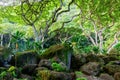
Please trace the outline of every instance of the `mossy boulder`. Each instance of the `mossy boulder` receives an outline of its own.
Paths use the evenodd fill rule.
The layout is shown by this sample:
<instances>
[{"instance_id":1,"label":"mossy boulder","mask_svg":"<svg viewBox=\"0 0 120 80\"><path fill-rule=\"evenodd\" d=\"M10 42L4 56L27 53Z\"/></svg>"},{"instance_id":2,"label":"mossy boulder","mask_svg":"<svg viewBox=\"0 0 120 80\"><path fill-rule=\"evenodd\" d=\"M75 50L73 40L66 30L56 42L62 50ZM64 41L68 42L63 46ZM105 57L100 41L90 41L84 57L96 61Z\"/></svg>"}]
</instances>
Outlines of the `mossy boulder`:
<instances>
[{"instance_id":1,"label":"mossy boulder","mask_svg":"<svg viewBox=\"0 0 120 80\"><path fill-rule=\"evenodd\" d=\"M10 48L2 47L0 47L0 66L4 66L8 65L9 62L11 62L11 57L12 59L13 54Z\"/></svg>"},{"instance_id":2,"label":"mossy boulder","mask_svg":"<svg viewBox=\"0 0 120 80\"><path fill-rule=\"evenodd\" d=\"M62 72L53 71L47 70L39 70L37 74L37 79L35 80L72 80L71 74L70 73Z\"/></svg>"},{"instance_id":3,"label":"mossy boulder","mask_svg":"<svg viewBox=\"0 0 120 80\"><path fill-rule=\"evenodd\" d=\"M19 67L21 67L25 65L34 64L38 64L38 63L40 59L39 55L37 54L38 53L33 50L32 50L30 51L19 52L15 54L15 65Z\"/></svg>"},{"instance_id":4,"label":"mossy boulder","mask_svg":"<svg viewBox=\"0 0 120 80\"><path fill-rule=\"evenodd\" d=\"M107 73L109 74L113 74L117 72L120 72L120 61L111 61L107 64L106 64L104 68Z\"/></svg>"},{"instance_id":5,"label":"mossy boulder","mask_svg":"<svg viewBox=\"0 0 120 80\"><path fill-rule=\"evenodd\" d=\"M38 65L38 67L46 67L48 69L52 69L52 65L51 67L52 62L48 59L44 59L40 60L40 61Z\"/></svg>"},{"instance_id":6,"label":"mossy boulder","mask_svg":"<svg viewBox=\"0 0 120 80\"><path fill-rule=\"evenodd\" d=\"M55 45L54 45L45 50L45 52L40 55L41 59L45 59L43 58L47 59L51 59L56 56L59 60L59 62L63 62L67 67L69 70L70 68L71 62L71 58L72 50L70 46L68 45L70 44L57 44Z\"/></svg>"},{"instance_id":7,"label":"mossy boulder","mask_svg":"<svg viewBox=\"0 0 120 80\"><path fill-rule=\"evenodd\" d=\"M41 54L41 58L48 58L46 59L51 58L57 53L55 52L57 52L63 49L64 49L64 45L60 44L56 44L58 45L54 45L45 50L45 52Z\"/></svg>"},{"instance_id":8,"label":"mossy boulder","mask_svg":"<svg viewBox=\"0 0 120 80\"><path fill-rule=\"evenodd\" d=\"M94 76L99 74L101 70L101 67L99 62L88 62L88 63L83 65L80 69L82 72L88 75L94 75Z\"/></svg>"},{"instance_id":9,"label":"mossy boulder","mask_svg":"<svg viewBox=\"0 0 120 80\"><path fill-rule=\"evenodd\" d=\"M86 57L87 62L99 62L102 66L104 63L104 61L99 55L95 54L88 54Z\"/></svg>"},{"instance_id":10,"label":"mossy boulder","mask_svg":"<svg viewBox=\"0 0 120 80\"><path fill-rule=\"evenodd\" d=\"M72 55L71 64L71 70L79 70L80 66L81 66L86 63L86 55L80 54L74 54Z\"/></svg>"},{"instance_id":11,"label":"mossy boulder","mask_svg":"<svg viewBox=\"0 0 120 80\"><path fill-rule=\"evenodd\" d=\"M116 80L120 80L120 72L118 72L114 74L114 79Z\"/></svg>"},{"instance_id":12,"label":"mossy boulder","mask_svg":"<svg viewBox=\"0 0 120 80\"><path fill-rule=\"evenodd\" d=\"M102 80L117 80L115 79L110 75L106 73L102 73L102 75L101 73L99 78Z\"/></svg>"}]
</instances>

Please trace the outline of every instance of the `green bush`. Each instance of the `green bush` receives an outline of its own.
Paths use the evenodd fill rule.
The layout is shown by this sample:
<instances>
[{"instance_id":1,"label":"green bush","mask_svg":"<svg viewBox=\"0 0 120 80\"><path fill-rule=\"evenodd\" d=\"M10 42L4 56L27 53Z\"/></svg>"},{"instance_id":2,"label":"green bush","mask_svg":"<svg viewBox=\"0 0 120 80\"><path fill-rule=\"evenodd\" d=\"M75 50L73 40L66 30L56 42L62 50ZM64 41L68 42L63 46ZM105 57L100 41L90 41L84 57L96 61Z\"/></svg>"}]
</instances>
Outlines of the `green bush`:
<instances>
[{"instance_id":1,"label":"green bush","mask_svg":"<svg viewBox=\"0 0 120 80\"><path fill-rule=\"evenodd\" d=\"M83 77L79 78L75 79L77 80L87 80L87 78Z\"/></svg>"},{"instance_id":2,"label":"green bush","mask_svg":"<svg viewBox=\"0 0 120 80\"><path fill-rule=\"evenodd\" d=\"M61 67L63 66L58 63L54 62L52 64L52 68L56 71L60 71L58 72L62 71L65 71L65 68Z\"/></svg>"}]
</instances>

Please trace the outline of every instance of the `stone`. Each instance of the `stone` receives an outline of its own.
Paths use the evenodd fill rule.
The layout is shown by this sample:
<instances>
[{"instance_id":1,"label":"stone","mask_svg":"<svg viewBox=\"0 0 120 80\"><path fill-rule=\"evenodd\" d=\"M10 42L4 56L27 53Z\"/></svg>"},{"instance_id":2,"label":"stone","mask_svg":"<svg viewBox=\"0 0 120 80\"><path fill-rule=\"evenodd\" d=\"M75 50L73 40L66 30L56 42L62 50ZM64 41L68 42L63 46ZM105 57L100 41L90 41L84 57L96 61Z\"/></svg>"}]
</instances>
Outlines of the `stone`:
<instances>
[{"instance_id":1,"label":"stone","mask_svg":"<svg viewBox=\"0 0 120 80\"><path fill-rule=\"evenodd\" d=\"M30 75L34 75L35 74L35 70L37 66L37 64L29 64L22 67L22 73Z\"/></svg>"},{"instance_id":2,"label":"stone","mask_svg":"<svg viewBox=\"0 0 120 80\"><path fill-rule=\"evenodd\" d=\"M91 75L87 75L83 73L79 72L77 73L76 74L76 80L103 80L99 78Z\"/></svg>"},{"instance_id":3,"label":"stone","mask_svg":"<svg viewBox=\"0 0 120 80\"><path fill-rule=\"evenodd\" d=\"M117 80L113 78L113 77L106 73L102 73L99 78L103 80Z\"/></svg>"},{"instance_id":4,"label":"stone","mask_svg":"<svg viewBox=\"0 0 120 80\"><path fill-rule=\"evenodd\" d=\"M10 66L9 62L10 62L13 55L13 54L10 48L2 47L0 47L0 67L9 67Z\"/></svg>"},{"instance_id":5,"label":"stone","mask_svg":"<svg viewBox=\"0 0 120 80\"><path fill-rule=\"evenodd\" d=\"M33 64L38 64L38 63L40 59L38 54L36 54L38 53L33 50L32 50L30 51L19 52L15 54L15 65L18 67L22 67L26 65Z\"/></svg>"},{"instance_id":6,"label":"stone","mask_svg":"<svg viewBox=\"0 0 120 80\"><path fill-rule=\"evenodd\" d=\"M100 73L101 67L99 63L100 62L87 62L89 63L82 65L84 66L81 66L80 70L84 73L88 75L98 75Z\"/></svg>"},{"instance_id":7,"label":"stone","mask_svg":"<svg viewBox=\"0 0 120 80\"><path fill-rule=\"evenodd\" d=\"M35 80L35 78L31 76L25 74L21 74L20 78L30 80Z\"/></svg>"},{"instance_id":8,"label":"stone","mask_svg":"<svg viewBox=\"0 0 120 80\"><path fill-rule=\"evenodd\" d=\"M104 64L104 60L98 55L94 54L88 54L86 57L87 62L99 62L102 66Z\"/></svg>"},{"instance_id":9,"label":"stone","mask_svg":"<svg viewBox=\"0 0 120 80\"><path fill-rule=\"evenodd\" d=\"M60 44L58 44L56 45L51 46L47 49L46 49L44 53L42 53L40 57L43 58L47 58L48 59L53 57L56 53L57 52L63 49L64 49L64 45Z\"/></svg>"},{"instance_id":10,"label":"stone","mask_svg":"<svg viewBox=\"0 0 120 80\"><path fill-rule=\"evenodd\" d=\"M50 60L46 59L42 59L39 63L38 66L41 67L45 67L49 69L52 69L52 65L51 67L52 62Z\"/></svg>"},{"instance_id":11,"label":"stone","mask_svg":"<svg viewBox=\"0 0 120 80\"><path fill-rule=\"evenodd\" d=\"M116 80L120 80L120 72L116 72L114 75L114 79Z\"/></svg>"},{"instance_id":12,"label":"stone","mask_svg":"<svg viewBox=\"0 0 120 80\"><path fill-rule=\"evenodd\" d=\"M39 72L38 70L37 76L37 80L72 80L72 77L70 73L62 72L53 71L47 70L40 70Z\"/></svg>"},{"instance_id":13,"label":"stone","mask_svg":"<svg viewBox=\"0 0 120 80\"><path fill-rule=\"evenodd\" d=\"M71 60L71 70L79 70L80 66L81 66L86 63L86 56L81 54L73 54Z\"/></svg>"},{"instance_id":14,"label":"stone","mask_svg":"<svg viewBox=\"0 0 120 80\"><path fill-rule=\"evenodd\" d=\"M109 63L105 65L104 70L105 71L109 74L113 74L117 72L120 72L120 63L119 65L120 61L110 61Z\"/></svg>"}]
</instances>

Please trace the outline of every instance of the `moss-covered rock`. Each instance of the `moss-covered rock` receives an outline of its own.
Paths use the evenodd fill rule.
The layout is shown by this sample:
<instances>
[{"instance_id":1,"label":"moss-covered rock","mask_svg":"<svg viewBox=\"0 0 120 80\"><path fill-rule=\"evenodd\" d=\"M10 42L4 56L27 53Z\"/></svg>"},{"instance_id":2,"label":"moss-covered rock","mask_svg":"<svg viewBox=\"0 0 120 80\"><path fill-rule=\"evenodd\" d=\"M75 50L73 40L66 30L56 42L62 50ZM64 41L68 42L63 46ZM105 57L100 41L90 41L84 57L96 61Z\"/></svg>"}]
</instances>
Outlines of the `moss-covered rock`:
<instances>
[{"instance_id":1,"label":"moss-covered rock","mask_svg":"<svg viewBox=\"0 0 120 80\"><path fill-rule=\"evenodd\" d=\"M54 45L45 50L45 52L41 54L41 58L52 58L56 53L57 52L63 49L65 47L61 44L56 44L58 45Z\"/></svg>"},{"instance_id":2,"label":"moss-covered rock","mask_svg":"<svg viewBox=\"0 0 120 80\"><path fill-rule=\"evenodd\" d=\"M39 71L38 71L37 75L37 79L35 80L72 80L71 74L70 73L60 72L53 71L47 70L41 70Z\"/></svg>"},{"instance_id":3,"label":"moss-covered rock","mask_svg":"<svg viewBox=\"0 0 120 80\"><path fill-rule=\"evenodd\" d=\"M80 66L81 66L86 63L86 56L82 54L74 54L72 55L71 64L71 70L79 70Z\"/></svg>"},{"instance_id":4,"label":"moss-covered rock","mask_svg":"<svg viewBox=\"0 0 120 80\"><path fill-rule=\"evenodd\" d=\"M116 80L120 80L120 72L118 72L114 74L114 79Z\"/></svg>"},{"instance_id":5,"label":"moss-covered rock","mask_svg":"<svg viewBox=\"0 0 120 80\"><path fill-rule=\"evenodd\" d=\"M40 60L40 61L38 65L38 67L45 67L49 69L52 69L52 65L51 67L52 62L48 59L44 59Z\"/></svg>"},{"instance_id":6,"label":"moss-covered rock","mask_svg":"<svg viewBox=\"0 0 120 80\"><path fill-rule=\"evenodd\" d=\"M19 67L21 67L25 65L34 64L38 64L39 60L40 59L38 54L33 50L29 51L19 52L15 54L15 65Z\"/></svg>"},{"instance_id":7,"label":"moss-covered rock","mask_svg":"<svg viewBox=\"0 0 120 80\"><path fill-rule=\"evenodd\" d=\"M98 62L90 62L88 63L83 65L80 69L82 72L88 75L98 75L100 73L101 69L100 63Z\"/></svg>"},{"instance_id":8,"label":"moss-covered rock","mask_svg":"<svg viewBox=\"0 0 120 80\"><path fill-rule=\"evenodd\" d=\"M62 45L64 44L56 44L58 45L54 45L48 48L48 50L47 48L45 52L41 54L41 59L44 58L48 59L52 58L56 56L59 58L59 62L63 62L67 67L69 69L70 69L71 59L72 50L70 46L67 44Z\"/></svg>"},{"instance_id":9,"label":"moss-covered rock","mask_svg":"<svg viewBox=\"0 0 120 80\"><path fill-rule=\"evenodd\" d=\"M11 62L11 59L13 54L10 48L2 47L0 47L0 66L6 66L7 67L9 62Z\"/></svg>"},{"instance_id":10,"label":"moss-covered rock","mask_svg":"<svg viewBox=\"0 0 120 80\"><path fill-rule=\"evenodd\" d=\"M120 61L111 61L107 64L106 64L104 68L107 73L109 74L113 74L117 72L120 72Z\"/></svg>"},{"instance_id":11,"label":"moss-covered rock","mask_svg":"<svg viewBox=\"0 0 120 80\"><path fill-rule=\"evenodd\" d=\"M104 60L100 57L98 56L100 55L94 54L88 54L86 57L87 62L99 62L102 66L104 64Z\"/></svg>"},{"instance_id":12,"label":"moss-covered rock","mask_svg":"<svg viewBox=\"0 0 120 80\"><path fill-rule=\"evenodd\" d=\"M117 80L115 79L110 75L106 73L102 73L99 78L102 80Z\"/></svg>"}]
</instances>

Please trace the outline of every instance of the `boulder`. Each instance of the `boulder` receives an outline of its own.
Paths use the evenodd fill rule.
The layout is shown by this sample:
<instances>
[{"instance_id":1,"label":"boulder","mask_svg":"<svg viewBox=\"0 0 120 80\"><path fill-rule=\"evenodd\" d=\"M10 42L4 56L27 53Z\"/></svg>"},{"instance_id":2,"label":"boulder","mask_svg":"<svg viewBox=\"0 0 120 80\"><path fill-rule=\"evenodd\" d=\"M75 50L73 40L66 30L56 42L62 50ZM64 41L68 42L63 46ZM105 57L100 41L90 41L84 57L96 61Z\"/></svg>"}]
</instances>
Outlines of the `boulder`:
<instances>
[{"instance_id":1,"label":"boulder","mask_svg":"<svg viewBox=\"0 0 120 80\"><path fill-rule=\"evenodd\" d=\"M33 50L32 52L32 50L30 51L19 52L15 54L15 65L18 67L20 67L31 64L38 64L38 63L40 59L38 54Z\"/></svg>"},{"instance_id":2,"label":"boulder","mask_svg":"<svg viewBox=\"0 0 120 80\"><path fill-rule=\"evenodd\" d=\"M52 62L48 59L44 59L40 60L40 61L38 65L40 67L45 67L49 69L52 69L52 65L51 67Z\"/></svg>"},{"instance_id":3,"label":"boulder","mask_svg":"<svg viewBox=\"0 0 120 80\"><path fill-rule=\"evenodd\" d=\"M106 73L102 73L99 78L103 80L117 80L113 78L113 77Z\"/></svg>"},{"instance_id":4,"label":"boulder","mask_svg":"<svg viewBox=\"0 0 120 80\"><path fill-rule=\"evenodd\" d=\"M116 72L114 75L114 79L116 80L120 80L120 72Z\"/></svg>"},{"instance_id":5,"label":"boulder","mask_svg":"<svg viewBox=\"0 0 120 80\"><path fill-rule=\"evenodd\" d=\"M9 61L10 63L13 56L13 53L12 53L10 48L2 47L0 47L0 67L4 67L3 66L5 67L9 67L10 66Z\"/></svg>"},{"instance_id":6,"label":"boulder","mask_svg":"<svg viewBox=\"0 0 120 80\"><path fill-rule=\"evenodd\" d=\"M84 66L81 66L80 70L84 73L88 75L98 75L100 73L101 67L99 63L100 62L87 62L89 63L82 65Z\"/></svg>"},{"instance_id":7,"label":"boulder","mask_svg":"<svg viewBox=\"0 0 120 80\"><path fill-rule=\"evenodd\" d=\"M56 53L57 52L63 49L64 49L64 45L60 44L56 44L58 45L54 45L45 50L45 52L41 54L41 58L47 58L48 59L53 57Z\"/></svg>"},{"instance_id":8,"label":"boulder","mask_svg":"<svg viewBox=\"0 0 120 80\"><path fill-rule=\"evenodd\" d=\"M70 73L63 72L59 72L47 70L40 70L39 72L38 70L37 76L37 80L72 80L72 77Z\"/></svg>"},{"instance_id":9,"label":"boulder","mask_svg":"<svg viewBox=\"0 0 120 80\"><path fill-rule=\"evenodd\" d=\"M104 70L105 71L109 74L113 74L117 72L120 72L120 61L110 61L109 63L105 65Z\"/></svg>"},{"instance_id":10,"label":"boulder","mask_svg":"<svg viewBox=\"0 0 120 80\"><path fill-rule=\"evenodd\" d=\"M31 75L35 75L35 70L37 66L37 64L29 64L22 67L22 73L24 74Z\"/></svg>"},{"instance_id":11,"label":"boulder","mask_svg":"<svg viewBox=\"0 0 120 80\"><path fill-rule=\"evenodd\" d=\"M86 63L86 56L82 54L74 54L73 56L72 54L71 63L71 69L74 70L79 70L80 66L81 66Z\"/></svg>"},{"instance_id":12,"label":"boulder","mask_svg":"<svg viewBox=\"0 0 120 80\"><path fill-rule=\"evenodd\" d=\"M81 72L75 72L76 74L76 80L103 80L99 78L91 75L87 75Z\"/></svg>"},{"instance_id":13,"label":"boulder","mask_svg":"<svg viewBox=\"0 0 120 80\"><path fill-rule=\"evenodd\" d=\"M25 74L21 74L20 78L22 79L31 80L35 80L35 78L31 76Z\"/></svg>"},{"instance_id":14,"label":"boulder","mask_svg":"<svg viewBox=\"0 0 120 80\"><path fill-rule=\"evenodd\" d=\"M98 55L94 54L88 54L86 57L87 62L99 62L102 66L104 64L104 60Z\"/></svg>"}]
</instances>

